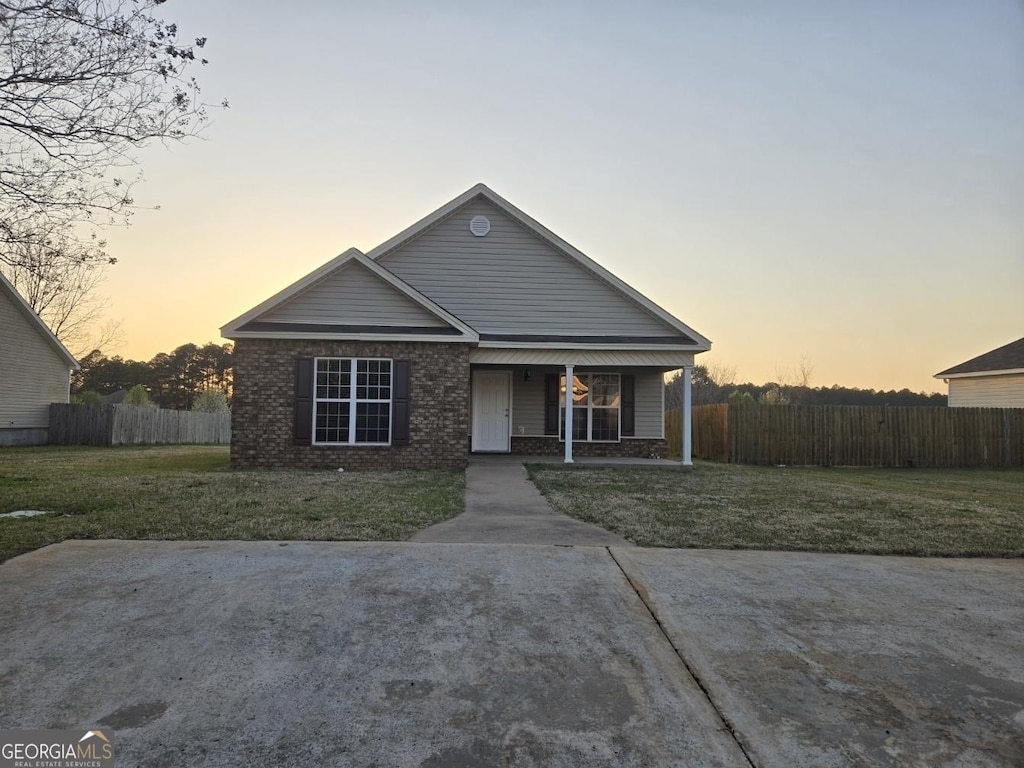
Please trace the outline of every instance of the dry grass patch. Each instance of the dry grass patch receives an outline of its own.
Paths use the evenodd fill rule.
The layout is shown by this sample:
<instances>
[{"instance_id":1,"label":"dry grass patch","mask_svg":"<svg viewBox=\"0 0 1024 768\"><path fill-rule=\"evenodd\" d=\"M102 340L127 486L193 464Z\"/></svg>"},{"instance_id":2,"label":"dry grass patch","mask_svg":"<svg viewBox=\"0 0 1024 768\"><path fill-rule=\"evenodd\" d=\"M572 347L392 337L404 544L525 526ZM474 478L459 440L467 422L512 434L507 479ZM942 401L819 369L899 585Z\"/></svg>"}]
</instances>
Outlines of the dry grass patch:
<instances>
[{"instance_id":1,"label":"dry grass patch","mask_svg":"<svg viewBox=\"0 0 1024 768\"><path fill-rule=\"evenodd\" d=\"M0 449L0 513L26 509L50 511L54 514L31 518L0 518L0 561L48 544L72 538L84 539L405 540L417 531L463 511L463 473L441 471L347 472L303 470L229 471L227 448L219 446L158 446L115 448L56 447Z\"/></svg>"},{"instance_id":2,"label":"dry grass patch","mask_svg":"<svg viewBox=\"0 0 1024 768\"><path fill-rule=\"evenodd\" d=\"M558 511L616 532L641 546L756 549L943 556L1024 557L1024 470L949 469L779 468L700 463L694 472L640 468L596 468L529 465L530 477Z\"/></svg>"}]
</instances>

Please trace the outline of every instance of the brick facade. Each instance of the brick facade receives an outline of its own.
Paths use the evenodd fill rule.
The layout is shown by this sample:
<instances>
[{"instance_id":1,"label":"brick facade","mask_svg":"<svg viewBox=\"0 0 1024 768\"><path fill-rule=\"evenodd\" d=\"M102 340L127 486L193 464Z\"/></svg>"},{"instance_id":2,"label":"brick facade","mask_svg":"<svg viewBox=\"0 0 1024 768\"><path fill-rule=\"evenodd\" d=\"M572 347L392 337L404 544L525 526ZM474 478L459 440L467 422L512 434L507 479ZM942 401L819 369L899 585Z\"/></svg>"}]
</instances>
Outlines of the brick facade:
<instances>
[{"instance_id":1,"label":"brick facade","mask_svg":"<svg viewBox=\"0 0 1024 768\"><path fill-rule=\"evenodd\" d=\"M624 438L618 443L601 443L573 442L573 456L606 458L615 457L640 458L666 458L668 450L667 440L661 439L636 438ZM531 455L540 456L563 455L565 450L564 443L554 436L548 437L521 437L513 436L511 442L511 453L515 455Z\"/></svg>"},{"instance_id":2,"label":"brick facade","mask_svg":"<svg viewBox=\"0 0 1024 768\"><path fill-rule=\"evenodd\" d=\"M468 344L416 342L371 342L257 339L240 339L235 342L231 457L232 465L239 468L295 467L300 468L390 469L465 468L469 453L471 375ZM410 444L403 446L295 445L293 439L296 359L314 357L385 358L410 361ZM666 457L668 447L665 439L624 438L618 443L574 443L574 455L582 457ZM555 437L511 437L511 453L517 455L563 455L565 445Z\"/></svg>"},{"instance_id":3,"label":"brick facade","mask_svg":"<svg viewBox=\"0 0 1024 768\"><path fill-rule=\"evenodd\" d=\"M462 468L467 464L470 409L469 344L416 342L373 342L258 339L237 339L234 350L234 390L231 455L232 465L239 468L272 467L384 469ZM302 357L333 357L388 358L410 361L410 444L403 446L352 446L294 445L293 438L296 360Z\"/></svg>"}]
</instances>

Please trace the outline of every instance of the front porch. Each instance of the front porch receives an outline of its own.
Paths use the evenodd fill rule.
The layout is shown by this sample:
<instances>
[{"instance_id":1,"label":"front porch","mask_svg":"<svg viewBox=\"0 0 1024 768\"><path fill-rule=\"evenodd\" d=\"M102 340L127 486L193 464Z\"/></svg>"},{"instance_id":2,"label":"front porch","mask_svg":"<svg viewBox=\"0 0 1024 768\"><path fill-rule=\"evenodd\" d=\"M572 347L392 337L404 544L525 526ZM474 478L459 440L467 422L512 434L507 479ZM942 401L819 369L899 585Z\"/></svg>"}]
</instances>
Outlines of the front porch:
<instances>
[{"instance_id":1,"label":"front porch","mask_svg":"<svg viewBox=\"0 0 1024 768\"><path fill-rule=\"evenodd\" d=\"M531 364L529 351L518 350L516 363L506 364L471 362L469 450L472 456L492 454L533 457L541 461L604 463L665 461L666 465L692 467L690 436L690 377L693 356L673 354L670 361L664 353L657 356L656 365L637 365L645 356L618 350L584 354L567 351L565 355L581 362L551 365L551 350L543 350L536 364ZM665 373L682 369L683 424L681 446L668 446L665 437L664 412ZM681 462L667 460L668 454L682 455ZM572 397L566 397L566 382L572 382Z\"/></svg>"}]
</instances>

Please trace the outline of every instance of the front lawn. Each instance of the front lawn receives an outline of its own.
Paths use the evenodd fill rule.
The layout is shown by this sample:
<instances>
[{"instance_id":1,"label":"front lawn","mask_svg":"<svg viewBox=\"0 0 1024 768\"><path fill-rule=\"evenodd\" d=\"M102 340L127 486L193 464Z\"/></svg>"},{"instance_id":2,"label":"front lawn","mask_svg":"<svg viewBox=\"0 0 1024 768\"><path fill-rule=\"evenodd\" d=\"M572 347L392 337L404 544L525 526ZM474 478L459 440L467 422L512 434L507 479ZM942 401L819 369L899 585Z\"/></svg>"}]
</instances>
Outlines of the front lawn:
<instances>
[{"instance_id":1,"label":"front lawn","mask_svg":"<svg viewBox=\"0 0 1024 768\"><path fill-rule=\"evenodd\" d=\"M160 446L104 448L46 446L35 448L0 448L0 514L20 510L43 510L54 513L34 518L0 518L0 561L64 539L405 540L419 530L462 512L464 473L452 471L350 472L301 470L229 471L226 446Z\"/></svg>"},{"instance_id":2,"label":"front lawn","mask_svg":"<svg viewBox=\"0 0 1024 768\"><path fill-rule=\"evenodd\" d=\"M942 556L1024 557L1024 470L948 469L796 468L759 467L699 462L694 472L648 468L589 468L539 464L528 466L530 478L558 511L613 531L642 546L705 548L732 548Z\"/></svg>"}]
</instances>

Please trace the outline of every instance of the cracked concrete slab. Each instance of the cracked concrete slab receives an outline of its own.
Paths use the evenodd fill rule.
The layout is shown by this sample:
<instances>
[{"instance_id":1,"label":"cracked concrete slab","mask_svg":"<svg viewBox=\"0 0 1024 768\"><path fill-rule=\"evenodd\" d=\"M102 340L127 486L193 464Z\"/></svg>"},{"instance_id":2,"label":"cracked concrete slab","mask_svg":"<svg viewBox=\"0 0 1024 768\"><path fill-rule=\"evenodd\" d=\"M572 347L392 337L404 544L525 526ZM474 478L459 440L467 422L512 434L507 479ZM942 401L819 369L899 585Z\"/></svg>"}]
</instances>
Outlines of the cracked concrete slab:
<instances>
[{"instance_id":1,"label":"cracked concrete slab","mask_svg":"<svg viewBox=\"0 0 1024 768\"><path fill-rule=\"evenodd\" d=\"M757 766L993 766L1024 765L1024 564L1018 560L962 560L736 551L655 550L632 548L612 551L677 648L740 737Z\"/></svg>"},{"instance_id":2,"label":"cracked concrete slab","mask_svg":"<svg viewBox=\"0 0 1024 768\"><path fill-rule=\"evenodd\" d=\"M119 765L296 766L743 766L741 752L612 558L604 548L574 548L388 543L150 542L97 541L58 544L0 564L0 723L9 728L105 727L112 733Z\"/></svg>"}]
</instances>

